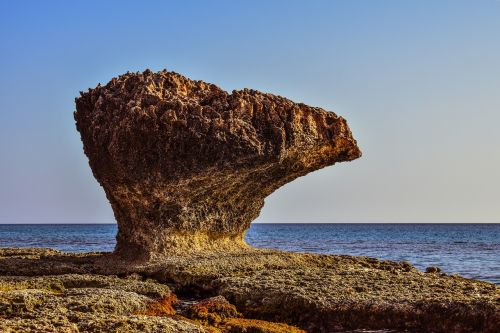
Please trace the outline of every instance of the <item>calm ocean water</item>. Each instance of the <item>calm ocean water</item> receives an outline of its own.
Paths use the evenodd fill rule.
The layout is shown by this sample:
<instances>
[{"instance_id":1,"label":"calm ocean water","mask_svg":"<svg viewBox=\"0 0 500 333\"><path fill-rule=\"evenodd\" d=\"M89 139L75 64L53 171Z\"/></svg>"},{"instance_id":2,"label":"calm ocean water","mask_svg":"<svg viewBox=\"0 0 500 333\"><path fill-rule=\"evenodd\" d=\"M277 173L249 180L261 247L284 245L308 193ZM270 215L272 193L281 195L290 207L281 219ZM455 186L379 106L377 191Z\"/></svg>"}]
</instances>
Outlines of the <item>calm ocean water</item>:
<instances>
[{"instance_id":1,"label":"calm ocean water","mask_svg":"<svg viewBox=\"0 0 500 333\"><path fill-rule=\"evenodd\" d=\"M422 270L429 266L438 266L448 273L458 273L463 276L500 284L500 224L253 224L246 235L247 242L254 246L280 249L289 251L310 252L329 254L361 255L398 261L406 260ZM115 243L115 236L117 228L115 224L54 224L52 225L0 225L0 247L47 247L72 252L97 251L112 251Z\"/></svg>"}]
</instances>

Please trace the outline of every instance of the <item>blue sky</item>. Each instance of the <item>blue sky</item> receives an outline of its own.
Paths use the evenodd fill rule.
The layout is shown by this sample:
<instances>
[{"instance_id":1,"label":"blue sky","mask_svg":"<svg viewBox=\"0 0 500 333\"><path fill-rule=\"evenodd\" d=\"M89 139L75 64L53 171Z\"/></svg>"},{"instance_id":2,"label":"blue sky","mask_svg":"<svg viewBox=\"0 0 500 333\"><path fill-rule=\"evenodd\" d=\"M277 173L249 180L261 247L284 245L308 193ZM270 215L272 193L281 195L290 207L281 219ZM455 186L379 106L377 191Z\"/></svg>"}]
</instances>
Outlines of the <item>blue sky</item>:
<instances>
[{"instance_id":1,"label":"blue sky","mask_svg":"<svg viewBox=\"0 0 500 333\"><path fill-rule=\"evenodd\" d=\"M500 222L500 2L493 0L423 1L419 0L253 1L4 1L0 5L0 223L82 223L113 222L112 212L102 190L91 175L72 116L75 98L79 92L127 71L170 69L193 78L212 82L227 90L248 87L285 96L294 100L336 112L347 119L364 153L361 159L315 172L282 188L267 199L259 221L264 222Z\"/></svg>"}]
</instances>

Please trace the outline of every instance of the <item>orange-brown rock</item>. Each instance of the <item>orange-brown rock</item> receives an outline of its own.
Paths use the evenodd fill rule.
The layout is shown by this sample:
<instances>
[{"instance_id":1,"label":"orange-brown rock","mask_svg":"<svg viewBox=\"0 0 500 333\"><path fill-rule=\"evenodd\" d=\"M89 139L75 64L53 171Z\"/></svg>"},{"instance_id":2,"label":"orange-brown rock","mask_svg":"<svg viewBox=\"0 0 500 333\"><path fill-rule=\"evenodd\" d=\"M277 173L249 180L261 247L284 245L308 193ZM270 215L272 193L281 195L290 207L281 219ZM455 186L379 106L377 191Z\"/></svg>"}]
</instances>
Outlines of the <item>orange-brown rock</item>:
<instances>
[{"instance_id":1,"label":"orange-brown rock","mask_svg":"<svg viewBox=\"0 0 500 333\"><path fill-rule=\"evenodd\" d=\"M103 187L112 206L119 227L116 250L120 255L129 256L214 250L227 250L244 247L243 234L253 220L258 216L266 197L281 186L312 171L340 162L358 158L361 154L344 119L331 112L291 101L282 97L247 89L228 93L212 84L201 81L194 81L174 72L161 71L156 73L147 70L142 73L128 73L113 79L104 86L100 85L81 94L76 100L75 118L93 174Z\"/></svg>"},{"instance_id":2,"label":"orange-brown rock","mask_svg":"<svg viewBox=\"0 0 500 333\"><path fill-rule=\"evenodd\" d=\"M216 296L208 299L204 299L190 306L186 310L186 316L191 319L199 321L205 324L217 326L229 318L239 318L243 316L237 311L236 307L228 302L224 297L220 296Z\"/></svg>"}]
</instances>

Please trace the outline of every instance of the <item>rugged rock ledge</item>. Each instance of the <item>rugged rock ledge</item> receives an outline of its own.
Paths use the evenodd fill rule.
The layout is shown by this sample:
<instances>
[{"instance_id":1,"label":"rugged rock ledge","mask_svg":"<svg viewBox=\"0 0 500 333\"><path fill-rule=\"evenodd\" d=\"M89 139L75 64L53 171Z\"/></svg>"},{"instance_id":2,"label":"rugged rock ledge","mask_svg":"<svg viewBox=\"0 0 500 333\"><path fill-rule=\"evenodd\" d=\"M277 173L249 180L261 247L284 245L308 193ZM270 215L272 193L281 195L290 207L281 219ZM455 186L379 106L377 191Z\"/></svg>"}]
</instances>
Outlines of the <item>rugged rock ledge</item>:
<instances>
[{"instance_id":1,"label":"rugged rock ledge","mask_svg":"<svg viewBox=\"0 0 500 333\"><path fill-rule=\"evenodd\" d=\"M137 321L148 323L149 317L158 317L153 310L148 317L139 317L131 309L144 309L153 300L174 293L180 298L199 299L222 295L246 318L296 325L308 332L333 332L357 329L393 329L399 331L457 333L474 332L495 333L499 331L500 315L500 291L494 284L436 272L424 273L409 264L359 257L291 253L269 250L250 250L225 254L215 253L184 256L172 256L156 261L132 263L112 254L67 254L52 250L18 249L0 249L0 287L13 279L26 286L52 285L46 281L56 281L54 275L62 276L52 289L58 291L61 283L70 291L63 296L72 296L71 286L85 286L82 282L68 284L68 280L103 280L102 276L115 275L121 277L121 283L114 278L97 286L87 282L86 286L116 290L103 293L91 291L98 298L119 300L123 292L131 292L148 297L134 296L124 306L129 310L113 310L114 315L110 317L99 313L100 308L83 318L78 307L71 308L75 325L82 328L94 316L93 321L104 327ZM10 320L3 325L14 325L28 318L39 320L50 317L31 307L21 313L4 312L6 309L33 295L30 290L17 290L17 300L7 295L13 291L0 291L0 317ZM227 318L216 328L223 332L245 332L242 327L239 331L231 325L260 327L246 332L297 332L296 328L245 319L238 323L237 318ZM147 325L165 325L182 325L187 318L176 315L164 315L172 320L160 324L163 319L156 319ZM193 313L189 320L202 330L206 323ZM206 318L224 315L203 312ZM169 288L154 285L156 283L166 284ZM139 297L141 304L132 301ZM229 310L221 306L223 314ZM188 325L186 331L193 328Z\"/></svg>"},{"instance_id":2,"label":"rugged rock ledge","mask_svg":"<svg viewBox=\"0 0 500 333\"><path fill-rule=\"evenodd\" d=\"M35 333L46 332L62 333L93 332L111 333L141 332L160 333L175 332L194 333L251 332L274 333L286 332L295 333L304 333L303 330L284 324L243 318L236 308L221 296L199 301L192 301L183 309L178 308L180 302L167 286L149 279L145 280L138 274L129 274L124 278L92 274L64 274L32 277L8 277L0 276L0 331L6 333L31 332Z\"/></svg>"},{"instance_id":3,"label":"rugged rock ledge","mask_svg":"<svg viewBox=\"0 0 500 333\"><path fill-rule=\"evenodd\" d=\"M264 203L264 198L281 186L312 171L340 162L358 158L361 154L344 119L331 112L291 101L282 97L246 89L229 94L213 84L191 80L176 73L164 71L154 73L147 70L142 73L128 73L113 79L106 85L90 89L76 99L75 120L94 175L104 189L113 209L119 228L117 239L116 253L129 257L191 252L236 250L244 247L243 233L258 215Z\"/></svg>"}]
</instances>

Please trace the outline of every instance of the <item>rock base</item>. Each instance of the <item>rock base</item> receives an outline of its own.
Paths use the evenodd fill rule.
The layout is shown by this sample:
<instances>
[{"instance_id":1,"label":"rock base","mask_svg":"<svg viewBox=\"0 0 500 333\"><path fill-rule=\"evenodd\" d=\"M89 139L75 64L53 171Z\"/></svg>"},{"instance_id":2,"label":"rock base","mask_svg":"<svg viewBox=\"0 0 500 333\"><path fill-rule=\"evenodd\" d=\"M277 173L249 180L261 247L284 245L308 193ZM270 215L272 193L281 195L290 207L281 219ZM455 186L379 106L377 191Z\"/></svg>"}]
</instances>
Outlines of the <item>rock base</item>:
<instances>
[{"instance_id":1,"label":"rock base","mask_svg":"<svg viewBox=\"0 0 500 333\"><path fill-rule=\"evenodd\" d=\"M203 254L208 252L217 253L239 252L248 250L250 246L245 243L243 234L230 235L211 232L182 232L162 229L155 232L151 232L137 236L127 236L127 242L118 242L115 250L115 254L128 260L132 259L142 261L174 255L186 255ZM134 242L138 237L142 238L141 246L133 246ZM145 237L150 238L144 242Z\"/></svg>"}]
</instances>

